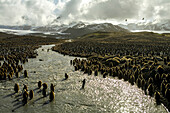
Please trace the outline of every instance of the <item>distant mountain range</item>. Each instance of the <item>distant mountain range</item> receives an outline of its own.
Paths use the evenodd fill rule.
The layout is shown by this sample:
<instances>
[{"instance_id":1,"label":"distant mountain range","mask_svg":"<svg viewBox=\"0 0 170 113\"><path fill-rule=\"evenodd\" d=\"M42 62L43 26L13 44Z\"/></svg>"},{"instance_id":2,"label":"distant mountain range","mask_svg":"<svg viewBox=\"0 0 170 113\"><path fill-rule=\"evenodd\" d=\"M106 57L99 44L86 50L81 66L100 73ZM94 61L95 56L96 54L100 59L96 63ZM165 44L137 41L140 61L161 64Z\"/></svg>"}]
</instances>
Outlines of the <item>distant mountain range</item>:
<instances>
[{"instance_id":1,"label":"distant mountain range","mask_svg":"<svg viewBox=\"0 0 170 113\"><path fill-rule=\"evenodd\" d=\"M129 32L132 30L144 30L163 31L170 31L170 20L166 20L168 21L156 22L151 22L145 23L147 22L130 23L125 25L125 24L114 25L110 23L91 24L80 22L74 22L67 25L61 24L63 25L50 25L37 27L27 26L28 25L20 26L8 26L0 25L0 29L8 29L8 33L12 33L14 32L16 35L17 29L20 32L24 31L24 32L23 35L24 33L39 36L48 36L56 38L73 38L80 37L86 34L97 32ZM12 32L9 32L9 30L13 30L14 31ZM27 30L29 31L25 32ZM21 34L23 33L19 33ZM4 31L5 33L5 30Z\"/></svg>"},{"instance_id":2,"label":"distant mountain range","mask_svg":"<svg viewBox=\"0 0 170 113\"><path fill-rule=\"evenodd\" d=\"M63 33L71 34L70 35L70 37L73 38L82 36L86 34L97 32L129 32L129 30L122 28L116 25L112 25L111 23L95 24L85 25L84 23L80 23L75 25L71 27L70 27L63 31Z\"/></svg>"},{"instance_id":3,"label":"distant mountain range","mask_svg":"<svg viewBox=\"0 0 170 113\"><path fill-rule=\"evenodd\" d=\"M31 30L32 28L32 26L25 25L21 26L10 26L0 25L1 30L2 29L6 29L19 30Z\"/></svg>"},{"instance_id":4,"label":"distant mountain range","mask_svg":"<svg viewBox=\"0 0 170 113\"><path fill-rule=\"evenodd\" d=\"M131 30L146 30L161 31L170 31L170 20L163 20L165 21L155 22L156 21L150 22L144 22L132 23L126 24L128 25L119 24L120 27Z\"/></svg>"},{"instance_id":5,"label":"distant mountain range","mask_svg":"<svg viewBox=\"0 0 170 113\"><path fill-rule=\"evenodd\" d=\"M47 26L36 27L26 26L0 26L0 28L6 29L17 30L29 30L31 31L31 35L33 35L32 31L35 31L35 34L41 35L48 35L59 38L59 37L64 38L74 38L82 36L86 34L92 33L95 32L129 32L129 30L119 27L121 26L111 24L111 23L94 24L92 24L88 25L82 22L75 23L75 22L68 25L64 25L58 26L59 25Z\"/></svg>"}]
</instances>

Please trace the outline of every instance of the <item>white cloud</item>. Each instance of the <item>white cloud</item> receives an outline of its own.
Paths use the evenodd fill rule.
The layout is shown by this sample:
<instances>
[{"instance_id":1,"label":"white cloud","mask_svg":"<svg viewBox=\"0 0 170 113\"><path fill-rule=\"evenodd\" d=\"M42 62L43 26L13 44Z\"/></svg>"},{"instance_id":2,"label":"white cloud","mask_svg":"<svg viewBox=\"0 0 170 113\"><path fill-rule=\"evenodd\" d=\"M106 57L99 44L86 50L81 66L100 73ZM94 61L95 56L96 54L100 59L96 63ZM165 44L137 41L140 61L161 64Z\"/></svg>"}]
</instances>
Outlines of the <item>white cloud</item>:
<instances>
[{"instance_id":1,"label":"white cloud","mask_svg":"<svg viewBox=\"0 0 170 113\"><path fill-rule=\"evenodd\" d=\"M145 0L85 0L70 0L65 6L65 7L61 14L64 15L66 21L74 21L75 18L80 21L83 20L87 21L104 20L111 20L123 21L127 18L129 20L136 20L140 21L143 18L147 19L145 20L164 19L170 19L170 12L169 14L170 6L170 1L168 0L149 0L151 1ZM70 19L68 15L72 15Z\"/></svg>"},{"instance_id":2,"label":"white cloud","mask_svg":"<svg viewBox=\"0 0 170 113\"><path fill-rule=\"evenodd\" d=\"M61 16L61 22L83 21L91 21L102 20L100 21L108 20L123 21L127 18L129 20L140 20L143 18L147 19L145 20L164 19L170 19L170 1L168 0L0 0L0 24L13 25L21 25L25 24L32 25L45 25L49 24L55 19L59 16Z\"/></svg>"},{"instance_id":3,"label":"white cloud","mask_svg":"<svg viewBox=\"0 0 170 113\"><path fill-rule=\"evenodd\" d=\"M17 25L27 24L30 25L45 25L49 23L51 21L56 18L56 14L55 16L54 11L56 9L56 5L51 1L47 0L4 0L0 0L0 24Z\"/></svg>"}]
</instances>

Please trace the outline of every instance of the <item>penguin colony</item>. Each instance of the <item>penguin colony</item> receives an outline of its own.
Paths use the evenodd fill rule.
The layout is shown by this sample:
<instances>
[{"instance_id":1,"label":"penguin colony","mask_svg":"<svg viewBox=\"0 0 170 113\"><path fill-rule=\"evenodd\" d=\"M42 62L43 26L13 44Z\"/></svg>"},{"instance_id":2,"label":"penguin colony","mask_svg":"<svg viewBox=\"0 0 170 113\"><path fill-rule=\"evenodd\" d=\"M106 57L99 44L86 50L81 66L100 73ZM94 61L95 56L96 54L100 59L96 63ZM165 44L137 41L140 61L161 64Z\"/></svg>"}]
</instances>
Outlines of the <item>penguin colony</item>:
<instances>
[{"instance_id":1,"label":"penguin colony","mask_svg":"<svg viewBox=\"0 0 170 113\"><path fill-rule=\"evenodd\" d=\"M23 100L22 99L23 104L27 104L28 100L29 98L30 100L34 98L34 91L32 90L31 89L28 93L28 89L27 85L23 84L23 88L22 92ZM43 97L47 97L47 91L48 85L45 83L42 84L42 81L39 81L37 87L38 85L38 89L41 89L41 85L43 88L42 89L42 93ZM54 88L55 87L51 82L49 97L50 102L54 100L55 99ZM19 91L20 89L18 84L16 83L15 82L14 89L15 93L19 93Z\"/></svg>"},{"instance_id":2,"label":"penguin colony","mask_svg":"<svg viewBox=\"0 0 170 113\"><path fill-rule=\"evenodd\" d=\"M0 33L0 81L4 82L9 81L12 83L14 79L20 80L20 78L29 78L29 72L26 68L25 70L23 64L27 63L29 58L36 58L38 54L36 53L38 52L34 51L40 47L40 45L44 45L64 42L62 40L58 40L54 38L46 38L34 36L20 36L9 34L4 33ZM28 90L29 87L25 84L22 85L17 83L14 83L14 91L17 96L21 96L19 95L22 94L22 101L24 105L28 102L28 99L31 99L30 100L34 98L34 90ZM50 100L52 101L54 98L53 92ZM37 86L40 87L40 91L41 89L42 83L41 83ZM51 50L49 49L46 51L48 52Z\"/></svg>"},{"instance_id":3,"label":"penguin colony","mask_svg":"<svg viewBox=\"0 0 170 113\"><path fill-rule=\"evenodd\" d=\"M24 70L22 65L28 62L28 58L36 58L37 54L36 52L32 51L34 49L24 48L15 48L14 50L10 50L13 51L10 53L9 51L8 55L6 55L0 56L0 80L7 81L7 80L11 80L15 78L20 78L20 76L24 76L22 77L27 78L29 77L27 70ZM21 89L22 95L22 101L24 105L27 104L28 100L29 98L30 100L34 98L34 91L32 90L28 91L28 88L26 84L23 84L23 89ZM38 87L40 90L43 85L42 94L45 98L47 95L47 87L48 87L46 83L42 83L40 80L38 83ZM55 96L54 91L54 87L55 87L52 83L51 85L51 89L49 97L50 101L54 100ZM19 84L15 83L14 88L15 93L20 93L20 89ZM68 76L66 72L66 79L68 79ZM5 49L4 51L6 51ZM47 51L49 51L48 49ZM16 52L13 52L14 51Z\"/></svg>"},{"instance_id":4,"label":"penguin colony","mask_svg":"<svg viewBox=\"0 0 170 113\"><path fill-rule=\"evenodd\" d=\"M27 61L28 63L28 58L36 58L37 54L37 53L33 51L33 48L29 48L25 47L26 48L22 47L24 48L11 48L9 51L8 49L8 53L5 54L6 48L3 49L1 48L2 49L1 54L4 53L4 55L0 56L0 80L12 80L14 77L19 78L23 70L23 66L22 65L26 63ZM27 70L24 70L24 74L23 75L24 77L28 77L28 75Z\"/></svg>"},{"instance_id":5,"label":"penguin colony","mask_svg":"<svg viewBox=\"0 0 170 113\"><path fill-rule=\"evenodd\" d=\"M157 100L157 104L162 103L170 110L170 94L169 96L170 88L170 35L166 34L159 34L151 32L129 33L96 32L96 33L87 34L73 41L68 43L68 42L61 45L57 45L51 49L65 55L80 57L84 57L88 59L86 60L75 59L69 62L75 67L75 71L82 71L87 74L90 75L94 73L95 76L98 76L100 72L105 79L109 76L112 77L116 77L119 79L124 79L125 81L129 81L132 85L136 85L140 88L147 94L151 96L155 96L156 100Z\"/></svg>"},{"instance_id":6,"label":"penguin colony","mask_svg":"<svg viewBox=\"0 0 170 113\"><path fill-rule=\"evenodd\" d=\"M28 62L28 58L36 58L37 53L33 52L29 53L30 52L26 52L30 54L29 55L25 53L20 54L16 52L14 56L14 54L4 56L0 56L0 81L1 80L5 81L14 79L15 78L20 78L20 76L23 76L25 78L29 78L29 74L28 74L27 70L24 70L22 65ZM34 97L34 92L31 88L31 90L28 90L28 86L25 84L19 86L18 82L17 84L16 82L14 86L14 91L16 94L20 94L21 91L22 93L22 99L23 105L27 104L30 99L31 101ZM42 96L45 97L47 97L48 96L47 93L48 92L47 90L48 86L47 83L42 83L42 81L38 81L37 84L37 88L41 90L39 91L42 92ZM55 89L55 85L51 83L49 95L49 99L50 102L54 100L55 99L55 95L54 91ZM66 73L65 72L65 76L64 80L67 80L69 77L70 76ZM49 52L49 49L46 51ZM4 63L1 64L1 62L2 62ZM22 87L24 88L19 88ZM42 51L44 51L43 49Z\"/></svg>"},{"instance_id":7,"label":"penguin colony","mask_svg":"<svg viewBox=\"0 0 170 113\"><path fill-rule=\"evenodd\" d=\"M124 81L129 81L130 84L131 82L131 85L135 85L135 84L140 88L147 94L155 97L157 104L161 104L161 98L166 100L166 101L170 102L170 72L166 70L163 66L159 64L159 59L155 57L147 56L136 57L128 56L122 56L124 57L116 56L108 56L104 57L100 56L92 56L87 58L87 60L83 59L82 60L75 58L75 59L70 61L70 62L74 67L75 71L79 71L78 70L82 71L86 74L91 75L94 71L94 76L98 76L99 71L103 76L103 78L105 78L109 76L112 77L118 77L118 79L124 79ZM170 61L169 57L167 57L163 59L167 61Z\"/></svg>"},{"instance_id":8,"label":"penguin colony","mask_svg":"<svg viewBox=\"0 0 170 113\"><path fill-rule=\"evenodd\" d=\"M120 43L116 46L116 42L112 48L112 44L108 44L102 43L102 46L95 42L91 42L80 42L68 43L68 47L62 47L64 48L59 47L53 48L53 50L58 49L57 51L61 53L76 56L83 56L88 57L87 60L74 59L74 60L69 62L75 67L75 71L79 70L83 71L89 75L93 75L93 71L95 76L98 76L99 71L103 76L103 78L107 78L108 76L113 77L118 77L119 79L123 79L128 82L135 86L135 84L145 92L145 94L149 94L150 96L154 96L157 102L158 103L162 102L162 99L166 101L170 102L170 70L168 70L170 65L169 51L167 52L168 48L166 47L154 45L155 47L144 45L145 44L139 45L130 45L126 44L122 45ZM28 58L36 58L36 53L27 48L17 48L14 53L9 54L0 56L0 60L5 60L2 64L0 62L0 80L12 80L14 77L14 75L18 78L23 70L22 64L26 63L28 60ZM29 93L26 85L24 85L22 94L24 103L28 103L28 98L33 99L34 97L34 91L30 89ZM47 89L48 87L46 83L39 81L37 86L40 90L42 86L42 94L45 98L47 95ZM55 85L51 84L50 89L49 99L50 101L54 100L55 96L54 91L54 86ZM17 82L14 86L15 93L19 93L20 88ZM23 77L29 77L27 70L24 70ZM82 88L83 90L86 82L84 78ZM68 75L65 73L65 80L68 80ZM72 51L67 50L68 48L74 50ZM15 52L19 50L21 52ZM26 50L28 52L22 52ZM163 51L165 53L160 53ZM95 53L97 55L92 55ZM6 51L8 50L3 50Z\"/></svg>"}]
</instances>

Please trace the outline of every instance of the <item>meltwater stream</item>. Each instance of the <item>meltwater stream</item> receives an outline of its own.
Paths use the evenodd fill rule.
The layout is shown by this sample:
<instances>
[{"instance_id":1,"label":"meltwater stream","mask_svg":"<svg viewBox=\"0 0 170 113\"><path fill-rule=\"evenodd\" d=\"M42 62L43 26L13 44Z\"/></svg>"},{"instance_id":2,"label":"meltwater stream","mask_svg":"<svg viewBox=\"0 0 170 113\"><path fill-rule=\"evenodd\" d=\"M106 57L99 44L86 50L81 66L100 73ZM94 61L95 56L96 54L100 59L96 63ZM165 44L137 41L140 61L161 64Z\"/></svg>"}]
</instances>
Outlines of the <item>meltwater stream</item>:
<instances>
[{"instance_id":1,"label":"meltwater stream","mask_svg":"<svg viewBox=\"0 0 170 113\"><path fill-rule=\"evenodd\" d=\"M16 112L23 113L47 113L45 112L52 113L101 113L105 112L116 113L151 113L166 113L166 108L162 105L156 106L155 99L148 96L143 94L145 93L135 85L133 86L129 83L119 79L115 78L104 78L100 75L98 76L83 74L83 72L75 71L73 66L70 66L70 60L72 60L76 57L64 56L56 52L51 51L47 52L47 49L52 47L54 45L47 45L37 49L39 56L35 59L29 59L29 62L23 65L24 69L27 69L29 78L23 78L23 73L20 74L20 78L15 78L10 81L0 81L0 113ZM14 84L18 83L20 87L20 91L23 87L23 84L26 84L28 86L28 90L34 90L34 98L28 102L24 107L22 104L22 96L17 96L20 94L13 94ZM55 100L49 103L49 96L44 98L37 87L37 83L39 80L48 84L48 93L50 90L50 85L52 82L55 86ZM86 82L85 89L81 91L82 81L86 77ZM68 73L70 79L64 80L64 73ZM41 50L44 49L44 51Z\"/></svg>"}]
</instances>

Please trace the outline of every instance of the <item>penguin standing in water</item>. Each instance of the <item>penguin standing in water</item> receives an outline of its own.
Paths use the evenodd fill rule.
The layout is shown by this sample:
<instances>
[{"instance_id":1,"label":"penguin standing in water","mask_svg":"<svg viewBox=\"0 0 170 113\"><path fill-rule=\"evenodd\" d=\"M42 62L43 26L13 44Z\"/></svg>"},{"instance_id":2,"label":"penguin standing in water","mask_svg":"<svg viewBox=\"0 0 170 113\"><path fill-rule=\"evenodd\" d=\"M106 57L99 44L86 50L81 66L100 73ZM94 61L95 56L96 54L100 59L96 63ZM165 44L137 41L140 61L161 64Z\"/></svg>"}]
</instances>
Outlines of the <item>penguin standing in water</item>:
<instances>
[{"instance_id":1,"label":"penguin standing in water","mask_svg":"<svg viewBox=\"0 0 170 113\"><path fill-rule=\"evenodd\" d=\"M55 86L51 83L50 89L51 89L49 97L50 101L50 102L54 100L55 99L54 88Z\"/></svg>"},{"instance_id":2,"label":"penguin standing in water","mask_svg":"<svg viewBox=\"0 0 170 113\"><path fill-rule=\"evenodd\" d=\"M17 83L14 85L14 89L15 93L18 93L19 91L19 85Z\"/></svg>"},{"instance_id":3,"label":"penguin standing in water","mask_svg":"<svg viewBox=\"0 0 170 113\"><path fill-rule=\"evenodd\" d=\"M54 100L55 99L55 95L53 91L51 90L49 98L50 100L50 102Z\"/></svg>"},{"instance_id":4,"label":"penguin standing in water","mask_svg":"<svg viewBox=\"0 0 170 113\"><path fill-rule=\"evenodd\" d=\"M45 83L41 84L43 85L43 89L47 89L48 85Z\"/></svg>"},{"instance_id":5,"label":"penguin standing in water","mask_svg":"<svg viewBox=\"0 0 170 113\"><path fill-rule=\"evenodd\" d=\"M24 70L24 76L25 78L29 76L28 75L27 70Z\"/></svg>"},{"instance_id":6,"label":"penguin standing in water","mask_svg":"<svg viewBox=\"0 0 170 113\"><path fill-rule=\"evenodd\" d=\"M42 85L42 81L39 81L38 84L38 88L40 89Z\"/></svg>"},{"instance_id":7,"label":"penguin standing in water","mask_svg":"<svg viewBox=\"0 0 170 113\"><path fill-rule=\"evenodd\" d=\"M23 101L24 105L27 104L28 100L28 92L24 89L23 97Z\"/></svg>"},{"instance_id":8,"label":"penguin standing in water","mask_svg":"<svg viewBox=\"0 0 170 113\"><path fill-rule=\"evenodd\" d=\"M68 74L66 72L65 74L65 80L69 79L68 78Z\"/></svg>"},{"instance_id":9,"label":"penguin standing in water","mask_svg":"<svg viewBox=\"0 0 170 113\"><path fill-rule=\"evenodd\" d=\"M50 49L48 47L47 51L48 53Z\"/></svg>"},{"instance_id":10,"label":"penguin standing in water","mask_svg":"<svg viewBox=\"0 0 170 113\"><path fill-rule=\"evenodd\" d=\"M54 91L54 86L51 82L51 86L50 87L51 91L55 92Z\"/></svg>"},{"instance_id":11,"label":"penguin standing in water","mask_svg":"<svg viewBox=\"0 0 170 113\"><path fill-rule=\"evenodd\" d=\"M28 93L28 89L27 85L23 84L24 86L22 90L22 93L23 95L26 90Z\"/></svg>"},{"instance_id":12,"label":"penguin standing in water","mask_svg":"<svg viewBox=\"0 0 170 113\"><path fill-rule=\"evenodd\" d=\"M47 85L46 83L43 83L43 88L42 93L45 98L47 96L46 92L48 91L46 91L48 86Z\"/></svg>"},{"instance_id":13,"label":"penguin standing in water","mask_svg":"<svg viewBox=\"0 0 170 113\"><path fill-rule=\"evenodd\" d=\"M34 97L34 93L33 90L30 90L29 94L30 100Z\"/></svg>"},{"instance_id":14,"label":"penguin standing in water","mask_svg":"<svg viewBox=\"0 0 170 113\"><path fill-rule=\"evenodd\" d=\"M29 91L28 90L28 89L27 85L23 84L24 85L23 90Z\"/></svg>"},{"instance_id":15,"label":"penguin standing in water","mask_svg":"<svg viewBox=\"0 0 170 113\"><path fill-rule=\"evenodd\" d=\"M44 98L45 97L47 96L46 91L47 90L43 88L42 93Z\"/></svg>"},{"instance_id":16,"label":"penguin standing in water","mask_svg":"<svg viewBox=\"0 0 170 113\"><path fill-rule=\"evenodd\" d=\"M82 89L84 89L86 81L86 79L85 79L81 82L83 82L81 90Z\"/></svg>"}]
</instances>

